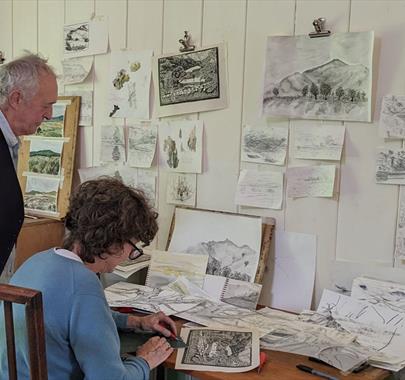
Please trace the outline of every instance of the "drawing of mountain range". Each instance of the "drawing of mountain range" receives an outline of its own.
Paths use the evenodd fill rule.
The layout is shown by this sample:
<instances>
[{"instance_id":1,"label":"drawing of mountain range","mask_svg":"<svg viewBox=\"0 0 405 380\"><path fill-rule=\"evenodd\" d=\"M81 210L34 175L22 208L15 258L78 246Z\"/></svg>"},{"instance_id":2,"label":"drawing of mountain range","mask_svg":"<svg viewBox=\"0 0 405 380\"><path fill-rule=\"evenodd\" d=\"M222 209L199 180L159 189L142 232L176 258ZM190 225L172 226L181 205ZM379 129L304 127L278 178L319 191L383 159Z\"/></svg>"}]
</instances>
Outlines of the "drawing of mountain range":
<instances>
[{"instance_id":1,"label":"drawing of mountain range","mask_svg":"<svg viewBox=\"0 0 405 380\"><path fill-rule=\"evenodd\" d=\"M304 71L303 73L296 72L284 78L278 83L274 83L266 90L265 98L273 96L273 89L277 87L280 97L288 97L301 96L303 88L307 85L309 89L312 84L319 86L323 83L330 85L333 91L340 87L347 89L352 89L358 91L364 91L368 94L369 76L369 69L365 66L361 64L357 64L351 65L346 63L339 59L334 59L326 63Z\"/></svg>"},{"instance_id":2,"label":"drawing of mountain range","mask_svg":"<svg viewBox=\"0 0 405 380\"><path fill-rule=\"evenodd\" d=\"M217 275L245 281L250 281L254 276L257 269L258 253L247 245L237 246L232 240L227 239L223 241L214 241L202 242L194 246L187 248L186 252L193 254L202 254L209 255L209 258L207 268L207 274Z\"/></svg>"}]
</instances>

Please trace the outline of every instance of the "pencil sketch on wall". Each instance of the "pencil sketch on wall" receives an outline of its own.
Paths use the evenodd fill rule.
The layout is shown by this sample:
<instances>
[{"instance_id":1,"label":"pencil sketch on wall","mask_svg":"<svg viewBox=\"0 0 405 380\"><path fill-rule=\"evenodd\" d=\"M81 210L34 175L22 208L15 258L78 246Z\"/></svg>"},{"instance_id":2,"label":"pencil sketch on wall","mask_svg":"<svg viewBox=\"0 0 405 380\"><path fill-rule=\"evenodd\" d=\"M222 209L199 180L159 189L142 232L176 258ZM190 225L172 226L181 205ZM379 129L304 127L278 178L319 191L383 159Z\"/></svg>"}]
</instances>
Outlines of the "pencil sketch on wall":
<instances>
[{"instance_id":1,"label":"pencil sketch on wall","mask_svg":"<svg viewBox=\"0 0 405 380\"><path fill-rule=\"evenodd\" d=\"M396 234L395 255L396 258L405 259L405 188L402 186L400 186L398 206Z\"/></svg>"},{"instance_id":2,"label":"pencil sketch on wall","mask_svg":"<svg viewBox=\"0 0 405 380\"><path fill-rule=\"evenodd\" d=\"M380 115L379 128L382 136L386 138L396 138L405 139L405 96L387 95L383 97L381 113Z\"/></svg>"},{"instance_id":3,"label":"pencil sketch on wall","mask_svg":"<svg viewBox=\"0 0 405 380\"><path fill-rule=\"evenodd\" d=\"M87 77L92 67L93 61L93 56L83 57L66 59L62 60L63 82L66 85L80 83L84 81Z\"/></svg>"},{"instance_id":4,"label":"pencil sketch on wall","mask_svg":"<svg viewBox=\"0 0 405 380\"><path fill-rule=\"evenodd\" d=\"M128 164L131 166L146 168L151 167L155 154L157 138L157 125L141 125L139 126L130 126L128 130Z\"/></svg>"},{"instance_id":5,"label":"pencil sketch on wall","mask_svg":"<svg viewBox=\"0 0 405 380\"><path fill-rule=\"evenodd\" d=\"M167 195L166 199L167 203L181 205L190 206L194 207L196 202L196 184L197 178L196 174L188 173L168 173L167 186Z\"/></svg>"},{"instance_id":6,"label":"pencil sketch on wall","mask_svg":"<svg viewBox=\"0 0 405 380\"><path fill-rule=\"evenodd\" d=\"M208 260L208 255L204 256L193 256L185 254L155 250L152 255L150 264L146 280L145 286L161 288L176 280L179 276L183 276L193 283L202 288Z\"/></svg>"},{"instance_id":7,"label":"pencil sketch on wall","mask_svg":"<svg viewBox=\"0 0 405 380\"><path fill-rule=\"evenodd\" d=\"M296 126L294 129L294 157L301 159L332 160L340 161L343 146L345 130L345 126Z\"/></svg>"},{"instance_id":8,"label":"pencil sketch on wall","mask_svg":"<svg viewBox=\"0 0 405 380\"><path fill-rule=\"evenodd\" d=\"M193 121L161 122L159 125L159 150L160 164L171 171L187 173L201 173L202 169L202 150L203 122L195 120Z\"/></svg>"},{"instance_id":9,"label":"pencil sketch on wall","mask_svg":"<svg viewBox=\"0 0 405 380\"><path fill-rule=\"evenodd\" d=\"M315 166L292 167L287 169L287 195L292 198L305 197L332 197L334 193L334 189L336 169L335 165L321 165Z\"/></svg>"},{"instance_id":10,"label":"pencil sketch on wall","mask_svg":"<svg viewBox=\"0 0 405 380\"><path fill-rule=\"evenodd\" d=\"M365 121L371 121L371 97L373 45L374 37L373 32L354 32L349 33L334 33L330 37L311 39L307 35L295 36L276 36L268 37L267 42L263 100L263 113L270 116L284 116L295 118Z\"/></svg>"},{"instance_id":11,"label":"pencil sketch on wall","mask_svg":"<svg viewBox=\"0 0 405 380\"><path fill-rule=\"evenodd\" d=\"M211 110L225 108L227 103L226 50L224 44L208 47L190 52L160 56L155 59L154 75L154 79L157 85L157 113L159 117L186 113L206 111Z\"/></svg>"},{"instance_id":12,"label":"pencil sketch on wall","mask_svg":"<svg viewBox=\"0 0 405 380\"><path fill-rule=\"evenodd\" d=\"M103 163L114 162L125 162L125 151L124 132L122 127L118 126L105 125L101 127L101 147L100 152L101 156L100 158Z\"/></svg>"},{"instance_id":13,"label":"pencil sketch on wall","mask_svg":"<svg viewBox=\"0 0 405 380\"><path fill-rule=\"evenodd\" d=\"M30 139L30 148L28 166L29 171L33 173L52 175L59 175L61 167L61 158L64 141L37 139Z\"/></svg>"},{"instance_id":14,"label":"pencil sketch on wall","mask_svg":"<svg viewBox=\"0 0 405 380\"><path fill-rule=\"evenodd\" d=\"M381 148L377 151L376 174L376 182L382 184L394 184L405 185L405 150L401 149L389 148Z\"/></svg>"},{"instance_id":15,"label":"pencil sketch on wall","mask_svg":"<svg viewBox=\"0 0 405 380\"><path fill-rule=\"evenodd\" d=\"M109 87L108 94L108 105L111 117L130 117L139 120L149 120L149 98L151 75L151 69L152 49L145 51L116 51L111 53L111 61Z\"/></svg>"},{"instance_id":16,"label":"pencil sketch on wall","mask_svg":"<svg viewBox=\"0 0 405 380\"><path fill-rule=\"evenodd\" d=\"M209 328L192 328L186 329L182 328L180 335L187 344L187 347L179 350L177 355L175 369L183 369L207 371L234 372L245 372L257 367L259 363L259 339L257 334L253 331L238 329L217 330Z\"/></svg>"},{"instance_id":17,"label":"pencil sketch on wall","mask_svg":"<svg viewBox=\"0 0 405 380\"><path fill-rule=\"evenodd\" d=\"M106 53L108 46L108 24L105 18L101 16L98 16L89 21L72 24L65 24L63 31L64 32L63 47L64 58L69 58L86 56Z\"/></svg>"},{"instance_id":18,"label":"pencil sketch on wall","mask_svg":"<svg viewBox=\"0 0 405 380\"><path fill-rule=\"evenodd\" d=\"M52 178L28 175L24 194L24 207L32 211L41 211L46 213L53 214L57 212L57 201L60 181L59 178Z\"/></svg>"},{"instance_id":19,"label":"pencil sketch on wall","mask_svg":"<svg viewBox=\"0 0 405 380\"><path fill-rule=\"evenodd\" d=\"M65 96L81 96L80 103L80 109L79 126L91 126L93 123L93 91L79 90L65 90Z\"/></svg>"},{"instance_id":20,"label":"pencil sketch on wall","mask_svg":"<svg viewBox=\"0 0 405 380\"><path fill-rule=\"evenodd\" d=\"M288 140L288 128L282 127L254 127L247 125L243 129L242 144L241 148L242 152L242 161L260 163L279 165L284 165L286 155Z\"/></svg>"},{"instance_id":21,"label":"pencil sketch on wall","mask_svg":"<svg viewBox=\"0 0 405 380\"><path fill-rule=\"evenodd\" d=\"M104 289L107 301L110 307L131 307L146 311L153 312L163 311L167 315L183 312L198 305L202 300L192 296L186 296L169 289L152 288L145 286L124 282L119 282Z\"/></svg>"}]
</instances>

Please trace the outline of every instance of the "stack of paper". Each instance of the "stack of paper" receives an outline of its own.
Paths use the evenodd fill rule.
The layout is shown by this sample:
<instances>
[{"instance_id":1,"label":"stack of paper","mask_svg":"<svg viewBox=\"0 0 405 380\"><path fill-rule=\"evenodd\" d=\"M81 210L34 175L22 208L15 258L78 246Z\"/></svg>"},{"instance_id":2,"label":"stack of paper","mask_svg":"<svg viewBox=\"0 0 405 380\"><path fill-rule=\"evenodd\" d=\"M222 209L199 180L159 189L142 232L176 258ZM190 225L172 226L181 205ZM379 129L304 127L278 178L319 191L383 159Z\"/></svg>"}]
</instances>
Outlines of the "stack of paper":
<instances>
[{"instance_id":1,"label":"stack of paper","mask_svg":"<svg viewBox=\"0 0 405 380\"><path fill-rule=\"evenodd\" d=\"M145 254L134 260L128 260L120 264L114 269L113 273L121 277L126 279L128 278L133 274L144 268L148 267L150 263L151 256L147 254Z\"/></svg>"}]
</instances>

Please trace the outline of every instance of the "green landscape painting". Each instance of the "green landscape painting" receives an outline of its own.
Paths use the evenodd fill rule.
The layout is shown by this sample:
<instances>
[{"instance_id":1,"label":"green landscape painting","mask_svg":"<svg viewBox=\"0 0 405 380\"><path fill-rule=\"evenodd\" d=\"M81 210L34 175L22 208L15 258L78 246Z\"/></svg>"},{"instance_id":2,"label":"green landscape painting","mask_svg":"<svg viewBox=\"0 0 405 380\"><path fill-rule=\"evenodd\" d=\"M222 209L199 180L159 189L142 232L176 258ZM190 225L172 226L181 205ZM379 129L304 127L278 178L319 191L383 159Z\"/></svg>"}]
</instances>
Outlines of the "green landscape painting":
<instances>
[{"instance_id":1,"label":"green landscape painting","mask_svg":"<svg viewBox=\"0 0 405 380\"><path fill-rule=\"evenodd\" d=\"M59 175L60 173L61 154L63 146L63 141L41 140L31 140L30 149L30 153L28 165L29 165L29 172L42 174L53 175Z\"/></svg>"}]
</instances>

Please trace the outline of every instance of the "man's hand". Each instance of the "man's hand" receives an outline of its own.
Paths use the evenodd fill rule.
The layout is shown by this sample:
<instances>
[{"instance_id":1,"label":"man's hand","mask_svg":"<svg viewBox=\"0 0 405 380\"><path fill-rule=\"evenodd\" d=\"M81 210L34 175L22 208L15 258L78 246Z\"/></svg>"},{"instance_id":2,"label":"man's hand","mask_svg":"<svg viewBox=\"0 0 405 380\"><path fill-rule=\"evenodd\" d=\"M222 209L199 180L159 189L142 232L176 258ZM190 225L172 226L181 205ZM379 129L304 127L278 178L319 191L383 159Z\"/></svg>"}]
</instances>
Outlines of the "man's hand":
<instances>
[{"instance_id":1,"label":"man's hand","mask_svg":"<svg viewBox=\"0 0 405 380\"><path fill-rule=\"evenodd\" d=\"M151 370L155 368L169 357L173 351L170 345L165 338L161 337L153 337L144 344L137 349L137 356L145 359L148 363Z\"/></svg>"},{"instance_id":2,"label":"man's hand","mask_svg":"<svg viewBox=\"0 0 405 380\"><path fill-rule=\"evenodd\" d=\"M140 323L140 328L144 330L149 330L155 331L162 334L166 337L170 337L172 333L177 336L177 331L176 326L172 319L167 316L162 312L158 312L144 317L141 317L139 321Z\"/></svg>"}]
</instances>

